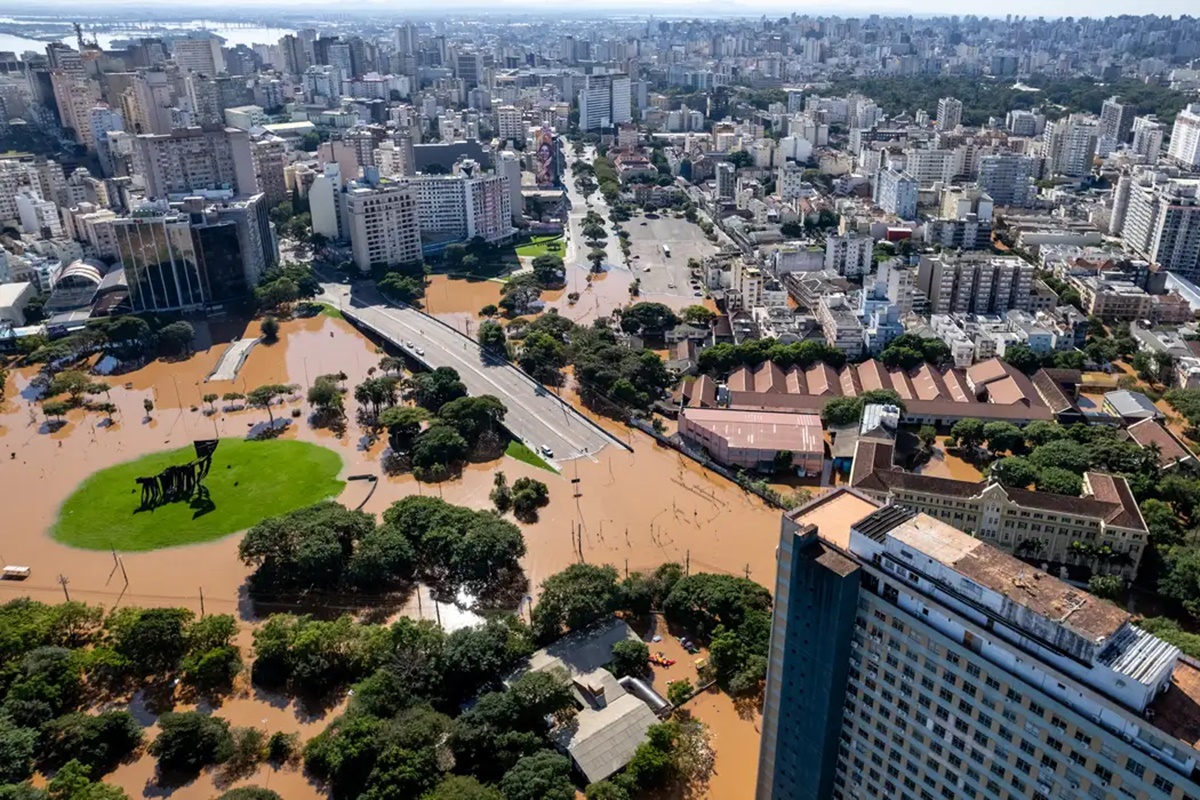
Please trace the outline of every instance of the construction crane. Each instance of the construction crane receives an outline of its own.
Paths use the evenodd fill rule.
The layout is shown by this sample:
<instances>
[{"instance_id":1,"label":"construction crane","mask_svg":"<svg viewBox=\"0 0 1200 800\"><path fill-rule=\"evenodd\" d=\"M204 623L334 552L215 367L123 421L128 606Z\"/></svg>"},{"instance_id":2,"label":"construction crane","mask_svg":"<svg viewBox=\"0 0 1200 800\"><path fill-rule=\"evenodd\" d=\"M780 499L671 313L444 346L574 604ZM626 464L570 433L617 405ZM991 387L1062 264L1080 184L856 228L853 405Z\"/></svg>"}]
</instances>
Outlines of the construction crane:
<instances>
[{"instance_id":1,"label":"construction crane","mask_svg":"<svg viewBox=\"0 0 1200 800\"><path fill-rule=\"evenodd\" d=\"M81 51L85 48L85 41L82 32L81 25L77 22L73 22L73 26L76 36L78 46Z\"/></svg>"}]
</instances>

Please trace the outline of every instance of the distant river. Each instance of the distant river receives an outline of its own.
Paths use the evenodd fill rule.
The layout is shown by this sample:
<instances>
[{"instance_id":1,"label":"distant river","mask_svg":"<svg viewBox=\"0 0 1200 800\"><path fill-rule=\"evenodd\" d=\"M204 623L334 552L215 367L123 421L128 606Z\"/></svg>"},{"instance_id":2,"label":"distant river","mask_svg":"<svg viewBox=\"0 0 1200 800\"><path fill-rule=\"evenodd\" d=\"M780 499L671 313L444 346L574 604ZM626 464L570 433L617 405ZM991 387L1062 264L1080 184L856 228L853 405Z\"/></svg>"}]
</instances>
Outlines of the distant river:
<instances>
[{"instance_id":1,"label":"distant river","mask_svg":"<svg viewBox=\"0 0 1200 800\"><path fill-rule=\"evenodd\" d=\"M205 29L225 38L227 48L242 44L249 46L256 44L276 44L281 37L296 30L265 27L238 27L218 22L209 22L207 28L200 21L190 24L171 25L170 30L180 31ZM0 51L11 51L21 55L24 51L31 50L44 54L46 42L6 33L0 33ZM100 46L107 49L113 40L132 39L155 36L156 32L130 29L96 34ZM62 37L61 41L72 46L76 45L74 34ZM0 19L0 27L13 24ZM85 36L90 40L91 36L85 30Z\"/></svg>"}]
</instances>

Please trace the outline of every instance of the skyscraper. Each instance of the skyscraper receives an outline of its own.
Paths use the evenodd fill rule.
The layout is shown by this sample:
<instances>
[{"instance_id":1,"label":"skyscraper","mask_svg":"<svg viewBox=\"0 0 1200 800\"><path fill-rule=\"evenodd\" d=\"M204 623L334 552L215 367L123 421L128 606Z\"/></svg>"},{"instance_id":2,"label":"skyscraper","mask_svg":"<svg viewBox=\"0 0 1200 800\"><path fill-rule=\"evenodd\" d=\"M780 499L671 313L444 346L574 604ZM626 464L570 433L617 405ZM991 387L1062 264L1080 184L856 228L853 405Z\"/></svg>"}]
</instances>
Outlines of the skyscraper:
<instances>
[{"instance_id":1,"label":"skyscraper","mask_svg":"<svg viewBox=\"0 0 1200 800\"><path fill-rule=\"evenodd\" d=\"M422 256L422 242L417 213L417 195L413 187L385 179L369 183L364 181L351 183L343 195L345 217L355 263L361 271L366 272L375 264L395 265L419 262Z\"/></svg>"},{"instance_id":2,"label":"skyscraper","mask_svg":"<svg viewBox=\"0 0 1200 800\"><path fill-rule=\"evenodd\" d=\"M999 153L982 157L979 162L979 188L991 197L995 206L1000 207L1006 206L1023 207L1030 205L1035 192L1034 179L1034 160L1029 156L1013 153Z\"/></svg>"},{"instance_id":3,"label":"skyscraper","mask_svg":"<svg viewBox=\"0 0 1200 800\"><path fill-rule=\"evenodd\" d=\"M1188 105L1186 109L1180 111L1175 120L1173 128L1168 152L1168 156L1178 164L1189 169L1195 169L1200 168L1200 103L1193 103Z\"/></svg>"},{"instance_id":4,"label":"skyscraper","mask_svg":"<svg viewBox=\"0 0 1200 800\"><path fill-rule=\"evenodd\" d=\"M1175 178L1148 170L1144 170L1129 178L1123 176L1118 184L1114 200L1114 220L1120 223L1120 231L1124 244L1152 262L1189 280L1200 278L1200 180Z\"/></svg>"},{"instance_id":5,"label":"skyscraper","mask_svg":"<svg viewBox=\"0 0 1200 800\"><path fill-rule=\"evenodd\" d=\"M955 129L961 124L963 105L961 101L952 97L946 97L938 100L936 123L939 131L951 131Z\"/></svg>"},{"instance_id":6,"label":"skyscraper","mask_svg":"<svg viewBox=\"0 0 1200 800\"><path fill-rule=\"evenodd\" d=\"M138 136L135 141L137 170L144 178L147 198L160 198L208 189L226 189L245 196L257 192L255 169L247 131L218 127L177 129L168 134Z\"/></svg>"},{"instance_id":7,"label":"skyscraper","mask_svg":"<svg viewBox=\"0 0 1200 800\"><path fill-rule=\"evenodd\" d=\"M1194 706L1200 672L1171 645L1135 625L1130 614L942 522L897 505L880 506L849 489L838 489L782 517L757 790L759 800L819 800L867 797L892 798L1195 798L1200 792L1193 770L1200 759L1188 710Z\"/></svg>"},{"instance_id":8,"label":"skyscraper","mask_svg":"<svg viewBox=\"0 0 1200 800\"><path fill-rule=\"evenodd\" d=\"M1099 127L1094 118L1073 114L1068 117L1047 125L1044 133L1043 146L1049 172L1066 176L1078 177L1090 174L1096 152Z\"/></svg>"},{"instance_id":9,"label":"skyscraper","mask_svg":"<svg viewBox=\"0 0 1200 800\"><path fill-rule=\"evenodd\" d=\"M1145 157L1152 164L1156 161L1161 152L1166 127L1157 119L1156 115L1136 116L1132 124L1132 140L1131 149L1136 153Z\"/></svg>"},{"instance_id":10,"label":"skyscraper","mask_svg":"<svg viewBox=\"0 0 1200 800\"><path fill-rule=\"evenodd\" d=\"M1098 134L1097 155L1102 157L1106 156L1123 144L1128 143L1131 134L1134 114L1134 109L1132 105L1120 101L1119 97L1113 96L1104 101L1102 105Z\"/></svg>"},{"instance_id":11,"label":"skyscraper","mask_svg":"<svg viewBox=\"0 0 1200 800\"><path fill-rule=\"evenodd\" d=\"M584 131L588 131L632 121L632 108L631 85L629 76L621 74L586 75L578 92L579 118L579 128Z\"/></svg>"}]
</instances>

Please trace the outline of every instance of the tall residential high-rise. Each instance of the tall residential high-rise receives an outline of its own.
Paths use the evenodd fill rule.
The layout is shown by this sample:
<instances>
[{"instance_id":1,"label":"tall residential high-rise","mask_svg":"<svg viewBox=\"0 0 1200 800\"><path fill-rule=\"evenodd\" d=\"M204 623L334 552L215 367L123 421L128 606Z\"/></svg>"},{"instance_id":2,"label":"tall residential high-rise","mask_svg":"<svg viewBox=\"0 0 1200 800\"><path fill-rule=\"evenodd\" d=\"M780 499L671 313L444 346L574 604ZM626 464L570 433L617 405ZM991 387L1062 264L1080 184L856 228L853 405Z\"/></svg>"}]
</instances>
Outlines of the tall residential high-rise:
<instances>
[{"instance_id":1,"label":"tall residential high-rise","mask_svg":"<svg viewBox=\"0 0 1200 800\"><path fill-rule=\"evenodd\" d=\"M154 199L209 189L226 189L245 196L257 192L254 162L247 131L223 127L177 129L168 134L138 136L135 140L137 171L144 180L147 197Z\"/></svg>"},{"instance_id":2,"label":"tall residential high-rise","mask_svg":"<svg viewBox=\"0 0 1200 800\"><path fill-rule=\"evenodd\" d=\"M588 131L632 121L632 108L631 85L629 76L622 74L585 75L577 95L580 114L579 121L579 130Z\"/></svg>"},{"instance_id":3,"label":"tall residential high-rise","mask_svg":"<svg viewBox=\"0 0 1200 800\"><path fill-rule=\"evenodd\" d=\"M1112 96L1103 102L1100 116L1097 145L1097 155L1105 157L1121 145L1128 143L1131 133L1135 108L1130 104L1121 102L1119 96Z\"/></svg>"},{"instance_id":4,"label":"tall residential high-rise","mask_svg":"<svg viewBox=\"0 0 1200 800\"><path fill-rule=\"evenodd\" d=\"M1168 157L1181 166L1190 169L1200 168L1200 103L1191 103L1177 115L1174 124L1168 151Z\"/></svg>"},{"instance_id":5,"label":"tall residential high-rise","mask_svg":"<svg viewBox=\"0 0 1200 800\"><path fill-rule=\"evenodd\" d=\"M1025 207L1031 205L1036 192L1034 183L1035 167L1034 160L1029 156L1013 153L999 153L980 157L978 183L980 188L992 198L995 206Z\"/></svg>"},{"instance_id":6,"label":"tall residential high-rise","mask_svg":"<svg viewBox=\"0 0 1200 800\"><path fill-rule=\"evenodd\" d=\"M159 200L141 204L128 216L111 220L117 253L125 272L134 311L164 311L202 309L248 296L264 271L276 262L276 244L269 225L266 203L261 193L250 197L232 198L209 204L201 198L188 198L178 205Z\"/></svg>"},{"instance_id":7,"label":"tall residential high-rise","mask_svg":"<svg viewBox=\"0 0 1200 800\"><path fill-rule=\"evenodd\" d=\"M214 76L225 71L224 58L221 49L220 41L215 38L205 38L201 39L184 39L176 40L172 46L172 54L175 61L181 70L210 76Z\"/></svg>"},{"instance_id":8,"label":"tall residential high-rise","mask_svg":"<svg viewBox=\"0 0 1200 800\"><path fill-rule=\"evenodd\" d=\"M819 800L853 798L1146 798L1175 800L1200 796L1192 719L1200 671L1173 646L1135 625L1133 615L937 519L894 504L882 507L849 489L839 489L782 516L756 798L760 800Z\"/></svg>"},{"instance_id":9,"label":"tall residential high-rise","mask_svg":"<svg viewBox=\"0 0 1200 800\"><path fill-rule=\"evenodd\" d=\"M916 218L917 210L918 182L906 172L890 167L878 173L875 196L875 202L885 211L895 215L903 220L912 220Z\"/></svg>"},{"instance_id":10,"label":"tall residential high-rise","mask_svg":"<svg viewBox=\"0 0 1200 800\"><path fill-rule=\"evenodd\" d=\"M85 146L90 150L95 148L95 140L91 125L91 111L101 100L100 84L81 71L58 69L50 71L50 79L62 126L73 131L75 143Z\"/></svg>"},{"instance_id":11,"label":"tall residential high-rise","mask_svg":"<svg viewBox=\"0 0 1200 800\"><path fill-rule=\"evenodd\" d=\"M411 56L416 54L418 50L418 33L415 25L411 23L404 23L396 28L394 35L394 44L398 54L402 56Z\"/></svg>"},{"instance_id":12,"label":"tall residential high-rise","mask_svg":"<svg viewBox=\"0 0 1200 800\"><path fill-rule=\"evenodd\" d=\"M1132 124L1132 151L1143 156L1153 165L1161 153L1165 134L1165 125L1159 121L1155 114L1135 117Z\"/></svg>"},{"instance_id":13,"label":"tall residential high-rise","mask_svg":"<svg viewBox=\"0 0 1200 800\"><path fill-rule=\"evenodd\" d=\"M513 213L507 177L503 174L483 174L476 161L462 160L455 164L453 175L420 175L406 179L406 184L415 188L422 240L426 242L459 242L481 237L490 243L507 240L513 233Z\"/></svg>"},{"instance_id":14,"label":"tall residential high-rise","mask_svg":"<svg viewBox=\"0 0 1200 800\"><path fill-rule=\"evenodd\" d=\"M1119 231L1125 244L1148 260L1189 280L1200 279L1200 180L1175 178L1163 173L1144 170L1131 177L1123 176L1118 183L1114 200L1114 221L1120 223Z\"/></svg>"},{"instance_id":15,"label":"tall residential high-rise","mask_svg":"<svg viewBox=\"0 0 1200 800\"><path fill-rule=\"evenodd\" d=\"M1068 117L1047 125L1043 135L1043 146L1048 168L1049 173L1073 177L1078 177L1090 174L1096 152L1099 127L1094 118L1077 114L1073 114Z\"/></svg>"},{"instance_id":16,"label":"tall residential high-rise","mask_svg":"<svg viewBox=\"0 0 1200 800\"><path fill-rule=\"evenodd\" d=\"M286 74L298 76L302 74L311 64L306 51L305 42L295 35L287 34L278 41L283 60L282 69Z\"/></svg>"},{"instance_id":17,"label":"tall residential high-rise","mask_svg":"<svg viewBox=\"0 0 1200 800\"><path fill-rule=\"evenodd\" d=\"M939 131L951 131L957 128L961 124L963 108L963 102L952 97L945 97L938 100L936 123Z\"/></svg>"},{"instance_id":18,"label":"tall residential high-rise","mask_svg":"<svg viewBox=\"0 0 1200 800\"><path fill-rule=\"evenodd\" d=\"M360 270L366 272L375 264L393 265L419 262L422 257L422 242L417 209L417 193L413 187L396 181L381 179L373 181L356 181L349 184L342 196L343 208L354 261Z\"/></svg>"},{"instance_id":19,"label":"tall residential high-rise","mask_svg":"<svg viewBox=\"0 0 1200 800\"><path fill-rule=\"evenodd\" d=\"M731 201L735 198L736 190L736 166L730 162L722 161L717 163L715 167L716 189L716 196L718 200Z\"/></svg>"},{"instance_id":20,"label":"tall residential high-rise","mask_svg":"<svg viewBox=\"0 0 1200 800\"><path fill-rule=\"evenodd\" d=\"M927 297L931 314L962 313L1001 314L1013 309L1028 310L1035 271L1034 266L1016 256L1002 256L983 253L941 253L921 256L917 274L917 286Z\"/></svg>"}]
</instances>

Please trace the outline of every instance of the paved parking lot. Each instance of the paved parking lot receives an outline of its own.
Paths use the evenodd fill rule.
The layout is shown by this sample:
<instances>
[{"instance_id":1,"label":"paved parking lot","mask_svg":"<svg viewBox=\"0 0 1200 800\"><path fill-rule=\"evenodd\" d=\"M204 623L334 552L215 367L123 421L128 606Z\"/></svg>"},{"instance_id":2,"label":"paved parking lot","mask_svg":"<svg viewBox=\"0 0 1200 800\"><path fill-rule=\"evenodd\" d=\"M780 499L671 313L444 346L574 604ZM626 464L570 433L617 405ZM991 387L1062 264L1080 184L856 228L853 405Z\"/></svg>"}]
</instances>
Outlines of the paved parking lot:
<instances>
[{"instance_id":1,"label":"paved parking lot","mask_svg":"<svg viewBox=\"0 0 1200 800\"><path fill-rule=\"evenodd\" d=\"M635 277L641 279L641 292L648 294L690 297L698 290L690 285L691 278L687 263L690 258L701 260L717 253L719 249L706 239L702 230L696 225L684 219L665 214L651 219L644 214L622 224L630 233L632 267ZM661 248L664 243L669 247L671 254L668 259Z\"/></svg>"}]
</instances>

